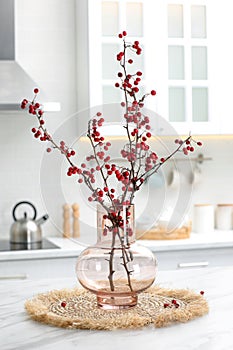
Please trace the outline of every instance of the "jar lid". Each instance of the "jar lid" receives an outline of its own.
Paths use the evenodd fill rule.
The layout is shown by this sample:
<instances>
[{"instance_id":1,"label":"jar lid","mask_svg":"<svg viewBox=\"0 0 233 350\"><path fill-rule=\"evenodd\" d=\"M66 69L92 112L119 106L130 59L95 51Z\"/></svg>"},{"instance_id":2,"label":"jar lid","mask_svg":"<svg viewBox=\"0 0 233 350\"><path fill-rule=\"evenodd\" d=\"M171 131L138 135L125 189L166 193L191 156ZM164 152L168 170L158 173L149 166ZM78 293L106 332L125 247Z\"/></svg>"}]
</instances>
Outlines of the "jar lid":
<instances>
[{"instance_id":1,"label":"jar lid","mask_svg":"<svg viewBox=\"0 0 233 350\"><path fill-rule=\"evenodd\" d=\"M212 206L212 204L204 203L202 204L195 204L194 206L200 207L199 206L201 207L202 206Z\"/></svg>"},{"instance_id":2,"label":"jar lid","mask_svg":"<svg viewBox=\"0 0 233 350\"><path fill-rule=\"evenodd\" d=\"M229 203L225 203L227 204L218 204L216 205L220 207L223 206L225 207L226 206L233 206L233 204Z\"/></svg>"}]
</instances>

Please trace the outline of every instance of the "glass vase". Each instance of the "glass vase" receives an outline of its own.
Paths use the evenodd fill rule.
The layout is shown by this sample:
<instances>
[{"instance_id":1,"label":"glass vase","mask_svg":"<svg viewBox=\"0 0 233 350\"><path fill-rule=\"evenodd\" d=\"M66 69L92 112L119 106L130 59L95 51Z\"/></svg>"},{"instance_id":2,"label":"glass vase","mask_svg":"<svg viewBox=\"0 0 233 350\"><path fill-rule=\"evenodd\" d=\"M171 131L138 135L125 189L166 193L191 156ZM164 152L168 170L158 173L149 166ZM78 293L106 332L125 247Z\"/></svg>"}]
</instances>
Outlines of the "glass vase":
<instances>
[{"instance_id":1,"label":"glass vase","mask_svg":"<svg viewBox=\"0 0 233 350\"><path fill-rule=\"evenodd\" d=\"M104 208L99 206L97 210L97 243L85 249L78 258L76 265L76 272L78 280L82 286L97 296L97 303L100 308L109 309L125 309L133 307L137 304L138 294L152 285L155 279L157 265L156 260L152 252L147 248L138 244L135 238L135 230L134 205L125 205L112 208Z\"/></svg>"}]
</instances>

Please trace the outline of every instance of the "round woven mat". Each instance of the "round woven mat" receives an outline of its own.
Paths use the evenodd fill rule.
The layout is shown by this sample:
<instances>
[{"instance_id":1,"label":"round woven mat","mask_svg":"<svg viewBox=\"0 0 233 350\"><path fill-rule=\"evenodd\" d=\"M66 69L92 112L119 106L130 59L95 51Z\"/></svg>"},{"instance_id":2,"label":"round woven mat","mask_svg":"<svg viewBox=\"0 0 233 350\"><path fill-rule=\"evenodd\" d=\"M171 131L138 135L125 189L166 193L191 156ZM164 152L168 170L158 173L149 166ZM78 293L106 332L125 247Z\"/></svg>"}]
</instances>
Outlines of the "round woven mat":
<instances>
[{"instance_id":1,"label":"round woven mat","mask_svg":"<svg viewBox=\"0 0 233 350\"><path fill-rule=\"evenodd\" d=\"M127 328L139 328L153 323L155 327L163 327L173 323L182 322L186 322L192 319L203 315L208 312L208 304L204 297L189 290L171 290L158 287L153 287L138 295L138 306L128 310L118 310L110 311L103 310L97 307L96 296L82 289L70 289L56 290L46 293L37 295L33 299L26 301L25 306L26 310L32 319L40 322L65 328L94 329L103 329L107 330Z\"/></svg>"}]
</instances>

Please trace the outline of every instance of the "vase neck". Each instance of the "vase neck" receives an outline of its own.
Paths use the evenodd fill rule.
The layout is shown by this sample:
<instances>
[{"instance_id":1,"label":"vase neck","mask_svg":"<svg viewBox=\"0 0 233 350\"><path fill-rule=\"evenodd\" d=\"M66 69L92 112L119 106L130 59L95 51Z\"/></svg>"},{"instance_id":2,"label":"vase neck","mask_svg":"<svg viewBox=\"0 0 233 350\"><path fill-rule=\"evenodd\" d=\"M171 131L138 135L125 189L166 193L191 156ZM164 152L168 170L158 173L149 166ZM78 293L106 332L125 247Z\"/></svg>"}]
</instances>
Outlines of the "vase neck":
<instances>
[{"instance_id":1,"label":"vase neck","mask_svg":"<svg viewBox=\"0 0 233 350\"><path fill-rule=\"evenodd\" d=\"M135 242L135 230L134 209L134 205L129 205L125 206L117 207L117 211L115 208L105 208L99 207L97 213L97 227L98 235L97 239L99 244L106 243L113 247L123 246L121 245L127 246Z\"/></svg>"}]
</instances>

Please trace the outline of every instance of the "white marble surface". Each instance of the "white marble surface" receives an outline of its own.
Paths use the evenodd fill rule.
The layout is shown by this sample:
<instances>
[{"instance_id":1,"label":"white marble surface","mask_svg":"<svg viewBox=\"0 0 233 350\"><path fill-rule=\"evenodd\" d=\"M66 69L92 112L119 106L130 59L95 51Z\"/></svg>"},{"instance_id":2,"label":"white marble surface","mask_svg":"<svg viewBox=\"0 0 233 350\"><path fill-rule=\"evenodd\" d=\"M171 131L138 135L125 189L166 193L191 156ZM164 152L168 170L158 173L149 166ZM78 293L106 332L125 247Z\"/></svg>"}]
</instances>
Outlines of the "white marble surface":
<instances>
[{"instance_id":1,"label":"white marble surface","mask_svg":"<svg viewBox=\"0 0 233 350\"><path fill-rule=\"evenodd\" d=\"M200 233L198 234L192 233L190 239L170 240L142 240L138 242L143 245L148 246L153 252L166 251L184 250L195 249L214 248L233 247L233 230L225 231L216 230L211 233ZM77 257L79 254L86 246L82 244L77 240L73 239L66 239L58 237L48 237L48 239L59 247L59 249L34 250L22 251L0 251L0 261L12 260L31 259L53 258L60 257Z\"/></svg>"},{"instance_id":2,"label":"white marble surface","mask_svg":"<svg viewBox=\"0 0 233 350\"><path fill-rule=\"evenodd\" d=\"M33 349L54 350L74 349L87 350L112 350L127 349L138 350L143 348L147 350L229 350L233 349L233 266L231 267L159 272L157 281L161 286L173 288L190 288L197 292L204 290L210 309L209 314L185 324L179 324L157 330L153 327L136 330L98 331L70 330L62 329L38 323L29 319L24 310L24 304L25 300L40 292L45 292L49 290L75 286L75 279L60 279L21 281L0 281L0 350L29 350Z\"/></svg>"}]
</instances>

